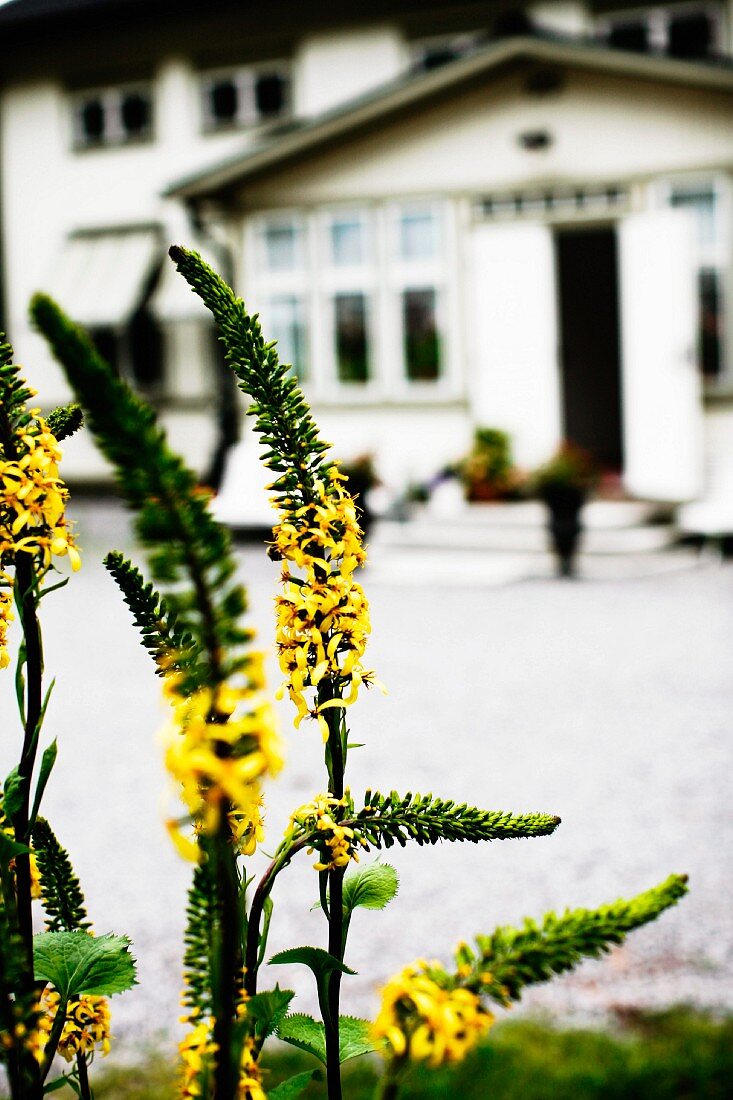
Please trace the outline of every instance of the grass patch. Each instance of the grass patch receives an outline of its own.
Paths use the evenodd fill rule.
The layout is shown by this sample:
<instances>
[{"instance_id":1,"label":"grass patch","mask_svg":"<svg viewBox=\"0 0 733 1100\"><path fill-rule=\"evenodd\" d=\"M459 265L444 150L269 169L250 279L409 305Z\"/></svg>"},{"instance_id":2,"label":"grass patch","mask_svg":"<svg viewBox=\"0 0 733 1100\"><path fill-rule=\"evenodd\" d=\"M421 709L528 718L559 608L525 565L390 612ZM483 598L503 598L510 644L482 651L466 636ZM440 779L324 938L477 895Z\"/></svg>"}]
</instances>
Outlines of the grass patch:
<instances>
[{"instance_id":1,"label":"grass patch","mask_svg":"<svg viewBox=\"0 0 733 1100\"><path fill-rule=\"evenodd\" d=\"M661 1013L626 1013L617 1034L587 1029L555 1029L531 1020L507 1020L493 1030L490 1039L460 1066L450 1071L415 1070L405 1082L403 1100L487 1100L578 1100L729 1100L733 1078L733 1018L718 1020L683 1008ZM136 1069L107 1069L97 1075L95 1093L97 1100L171 1100L175 1095L175 1071L164 1058L154 1057ZM344 1093L351 1100L371 1100L379 1067L372 1060L364 1059L346 1066ZM267 1082L270 1086L313 1065L312 1058L287 1049L267 1057ZM314 1084L302 1096L314 1100L325 1096L325 1086Z\"/></svg>"}]
</instances>

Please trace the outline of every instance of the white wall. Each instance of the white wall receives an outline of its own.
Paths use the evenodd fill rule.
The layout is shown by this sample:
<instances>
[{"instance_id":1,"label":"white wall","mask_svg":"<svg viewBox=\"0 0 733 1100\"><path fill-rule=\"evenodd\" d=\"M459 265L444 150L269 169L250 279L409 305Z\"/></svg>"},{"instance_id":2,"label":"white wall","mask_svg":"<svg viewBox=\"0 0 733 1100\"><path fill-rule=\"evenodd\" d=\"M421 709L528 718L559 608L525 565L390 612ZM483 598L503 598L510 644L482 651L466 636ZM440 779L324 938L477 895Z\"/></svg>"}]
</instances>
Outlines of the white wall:
<instances>
[{"instance_id":1,"label":"white wall","mask_svg":"<svg viewBox=\"0 0 733 1100\"><path fill-rule=\"evenodd\" d=\"M294 60L294 101L297 114L306 116L315 115L368 92L397 78L405 70L408 60L406 43L396 28L385 26L349 32L340 32L307 37L300 44Z\"/></svg>"}]
</instances>

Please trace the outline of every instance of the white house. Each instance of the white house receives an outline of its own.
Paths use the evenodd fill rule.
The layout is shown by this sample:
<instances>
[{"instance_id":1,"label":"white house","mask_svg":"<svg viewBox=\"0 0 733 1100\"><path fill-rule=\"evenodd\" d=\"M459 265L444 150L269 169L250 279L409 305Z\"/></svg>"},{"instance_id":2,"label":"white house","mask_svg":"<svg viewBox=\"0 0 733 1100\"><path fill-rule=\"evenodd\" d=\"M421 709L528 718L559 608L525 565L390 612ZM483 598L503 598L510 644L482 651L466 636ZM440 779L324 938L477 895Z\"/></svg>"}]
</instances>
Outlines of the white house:
<instances>
[{"instance_id":1,"label":"white house","mask_svg":"<svg viewBox=\"0 0 733 1100\"><path fill-rule=\"evenodd\" d=\"M230 2L174 5L128 0L16 0L0 10L0 32L11 47L0 99L3 245L8 332L50 401L64 397L60 378L24 318L31 291L45 286L92 331L120 368L159 403L175 443L204 471L220 432L233 436L231 391L223 390L209 322L162 256L169 240L193 244L229 274L299 375L321 425L343 456L372 451L383 478L396 485L429 476L462 453L479 423L508 430L520 464L540 463L565 437L589 447L606 468L619 471L629 494L675 502L697 497L733 463L733 371L730 225L733 160L733 66L728 63L733 5L697 2L637 7L601 4L371 3L344 17L341 5L272 3L265 12ZM94 479L104 471L81 447L72 474ZM256 453L246 434L238 461Z\"/></svg>"}]
</instances>

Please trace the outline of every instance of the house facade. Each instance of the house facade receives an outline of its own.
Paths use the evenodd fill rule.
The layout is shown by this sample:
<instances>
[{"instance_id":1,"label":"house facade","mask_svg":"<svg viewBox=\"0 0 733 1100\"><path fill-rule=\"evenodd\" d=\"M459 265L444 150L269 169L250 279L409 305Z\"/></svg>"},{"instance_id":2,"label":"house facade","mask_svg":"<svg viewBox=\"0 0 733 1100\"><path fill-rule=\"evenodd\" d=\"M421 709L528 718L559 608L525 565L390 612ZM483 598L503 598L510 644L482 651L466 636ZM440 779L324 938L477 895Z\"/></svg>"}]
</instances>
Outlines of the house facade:
<instances>
[{"instance_id":1,"label":"house facade","mask_svg":"<svg viewBox=\"0 0 733 1100\"><path fill-rule=\"evenodd\" d=\"M28 297L39 286L48 289L93 335L121 372L158 403L174 443L204 473L222 435L233 441L232 392L225 388L209 321L163 256L168 242L189 243L231 277L299 377L327 436L345 458L372 452L382 478L396 488L429 478L464 452L478 424L509 431L518 463L528 467L545 460L565 437L581 443L637 497L682 502L712 491L733 459L732 251L733 81L730 40L733 4L683 3L650 7L578 3L365 5L347 23L335 5L318 5L315 15L284 3L245 19L247 4L177 5L175 20L165 4L16 0L1 11L18 51L3 79L1 167L6 327L49 402L64 398L63 382L24 318ZM70 458L69 475L88 480L105 476L99 460L82 444ZM257 456L247 429L229 459L246 485Z\"/></svg>"}]
</instances>

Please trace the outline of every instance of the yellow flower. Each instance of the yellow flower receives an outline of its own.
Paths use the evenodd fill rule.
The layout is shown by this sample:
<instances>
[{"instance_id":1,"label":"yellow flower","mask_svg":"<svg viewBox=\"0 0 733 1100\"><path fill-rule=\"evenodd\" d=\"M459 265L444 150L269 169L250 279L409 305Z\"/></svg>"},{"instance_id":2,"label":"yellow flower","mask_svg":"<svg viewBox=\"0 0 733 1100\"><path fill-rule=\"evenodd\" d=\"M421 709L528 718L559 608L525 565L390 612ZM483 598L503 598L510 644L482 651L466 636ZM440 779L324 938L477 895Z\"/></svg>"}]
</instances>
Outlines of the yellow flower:
<instances>
[{"instance_id":1,"label":"yellow flower","mask_svg":"<svg viewBox=\"0 0 733 1100\"><path fill-rule=\"evenodd\" d=\"M484 1009L478 996L466 988L451 988L452 980L435 963L429 967L423 960L419 960L389 981L382 991L382 1004L372 1030L375 1039L384 1040L389 1055L427 1062L432 1067L460 1061L489 1029L494 1021L493 1015ZM444 974L445 984L439 984L435 977Z\"/></svg>"},{"instance_id":2,"label":"yellow flower","mask_svg":"<svg viewBox=\"0 0 733 1100\"><path fill-rule=\"evenodd\" d=\"M206 687L183 699L179 693L180 678L171 659L163 658L162 667L166 668L164 692L174 705L173 717L165 733L165 763L170 774L177 783L193 824L194 836L181 832L188 822L171 820L167 826L181 854L188 858L198 858L195 836L203 832L210 835L218 829L223 811L229 814L233 839L239 851L250 855L263 837L262 801L259 782L264 775L275 775L283 764L273 708L265 699L261 691L264 681L261 656L256 654L246 663L245 677L238 683L227 682L213 689Z\"/></svg>"},{"instance_id":3,"label":"yellow flower","mask_svg":"<svg viewBox=\"0 0 733 1100\"><path fill-rule=\"evenodd\" d=\"M89 1055L99 1048L104 1056L109 1053L111 1037L110 1032L110 1013L107 999L99 996L83 995L68 1002L67 1014L58 1047L58 1053L68 1062L73 1061L78 1053ZM39 1004L40 1014L37 1031L29 1038L29 1046L38 1061L42 1061L59 1004L59 997L56 992L47 988L43 993Z\"/></svg>"},{"instance_id":4,"label":"yellow flower","mask_svg":"<svg viewBox=\"0 0 733 1100\"><path fill-rule=\"evenodd\" d=\"M330 851L330 859L322 858L313 865L316 870L323 871L347 866L350 861L359 862L356 844L363 843L351 827L342 825L337 819L343 815L338 812L350 805L350 800L346 797L339 799L326 794L319 794L309 803L302 806L292 814L285 836L290 837L297 833L310 833L314 832L323 834L307 852L311 853L326 846Z\"/></svg>"},{"instance_id":5,"label":"yellow flower","mask_svg":"<svg viewBox=\"0 0 733 1100\"><path fill-rule=\"evenodd\" d=\"M360 683L369 681L370 675L363 670L361 663L371 628L368 604L361 587L354 579L354 571L366 561L353 498L341 486L342 476L334 466L327 485L317 483L318 501L288 512L274 531L273 556L286 562L282 577L283 593L276 600L277 617L276 634L280 667L285 677L283 686L297 709L296 726L306 717L317 718L324 738L328 739L328 727L321 713L326 706L345 707L355 701ZM340 689L349 688L347 696L316 707L314 699L305 697L308 690L316 691L324 678L328 678Z\"/></svg>"},{"instance_id":6,"label":"yellow flower","mask_svg":"<svg viewBox=\"0 0 733 1100\"><path fill-rule=\"evenodd\" d=\"M179 1050L182 1066L180 1085L180 1095L183 1100L205 1100L213 1095L211 1089L211 1055L216 1052L217 1047L213 1040L214 1019L195 1021L194 1029L179 1043ZM254 1048L252 1038L246 1038L243 1045L237 1094L238 1100L266 1100L266 1095L262 1088L259 1068L254 1057Z\"/></svg>"}]
</instances>

